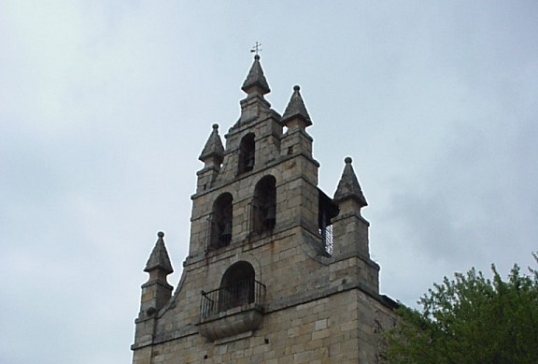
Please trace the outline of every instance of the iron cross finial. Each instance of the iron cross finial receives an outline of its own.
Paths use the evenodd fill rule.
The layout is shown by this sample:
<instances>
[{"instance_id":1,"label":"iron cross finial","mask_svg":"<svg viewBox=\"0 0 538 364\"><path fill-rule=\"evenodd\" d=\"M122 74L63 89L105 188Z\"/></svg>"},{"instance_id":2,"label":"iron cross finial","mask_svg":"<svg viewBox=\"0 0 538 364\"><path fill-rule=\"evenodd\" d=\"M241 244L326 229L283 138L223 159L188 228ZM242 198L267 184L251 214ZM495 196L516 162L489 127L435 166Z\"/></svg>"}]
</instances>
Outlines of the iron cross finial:
<instances>
[{"instance_id":1,"label":"iron cross finial","mask_svg":"<svg viewBox=\"0 0 538 364\"><path fill-rule=\"evenodd\" d=\"M262 44L258 42L257 41L255 45L250 51L251 53L255 53L255 55L257 55L262 51L261 46Z\"/></svg>"}]
</instances>

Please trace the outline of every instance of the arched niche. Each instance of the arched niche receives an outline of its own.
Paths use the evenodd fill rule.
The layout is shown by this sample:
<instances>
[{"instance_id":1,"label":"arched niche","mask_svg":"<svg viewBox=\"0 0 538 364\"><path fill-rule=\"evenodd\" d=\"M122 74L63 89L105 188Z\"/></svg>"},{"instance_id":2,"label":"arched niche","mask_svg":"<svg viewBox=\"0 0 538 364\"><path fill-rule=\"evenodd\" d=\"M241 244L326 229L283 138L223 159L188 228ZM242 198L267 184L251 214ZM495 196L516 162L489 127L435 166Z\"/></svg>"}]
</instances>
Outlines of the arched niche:
<instances>
[{"instance_id":1,"label":"arched niche","mask_svg":"<svg viewBox=\"0 0 538 364\"><path fill-rule=\"evenodd\" d=\"M256 185L253 198L251 205L251 212L252 226L255 233L262 233L266 231L271 231L274 227L276 223L276 180L274 176L269 175L263 177Z\"/></svg>"},{"instance_id":2,"label":"arched niche","mask_svg":"<svg viewBox=\"0 0 538 364\"><path fill-rule=\"evenodd\" d=\"M251 264L245 261L239 261L228 268L224 274L221 280L219 300L219 311L224 311L239 306L252 303L255 301L255 271Z\"/></svg>"},{"instance_id":3,"label":"arched niche","mask_svg":"<svg viewBox=\"0 0 538 364\"><path fill-rule=\"evenodd\" d=\"M248 133L241 139L239 151L238 174L240 174L251 171L253 170L255 163L255 135L252 133Z\"/></svg>"},{"instance_id":4,"label":"arched niche","mask_svg":"<svg viewBox=\"0 0 538 364\"><path fill-rule=\"evenodd\" d=\"M229 245L232 238L233 214L232 204L233 198L230 193L223 193L214 202L210 220L211 224L210 229L211 230L210 237L209 250L218 249Z\"/></svg>"}]
</instances>

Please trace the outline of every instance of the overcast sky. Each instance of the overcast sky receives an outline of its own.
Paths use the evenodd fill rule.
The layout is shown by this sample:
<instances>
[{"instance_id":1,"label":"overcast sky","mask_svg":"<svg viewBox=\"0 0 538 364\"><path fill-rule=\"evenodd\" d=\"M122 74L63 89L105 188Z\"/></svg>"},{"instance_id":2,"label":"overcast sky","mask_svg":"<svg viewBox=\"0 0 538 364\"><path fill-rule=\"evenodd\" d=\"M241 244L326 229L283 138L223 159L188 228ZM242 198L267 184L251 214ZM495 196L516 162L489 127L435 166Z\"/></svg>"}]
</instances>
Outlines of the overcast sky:
<instances>
[{"instance_id":1,"label":"overcast sky","mask_svg":"<svg viewBox=\"0 0 538 364\"><path fill-rule=\"evenodd\" d=\"M1 289L0 362L8 364L130 364L135 318L139 310L140 286L148 279L143 269L160 229L166 233L165 240L176 272L168 280L176 287L188 246L191 200L201 163L197 159L214 123L220 123L222 135L239 117L240 87L252 62L251 48L257 40L262 43L261 62L273 93L266 96L274 109L282 113L297 83L314 124L308 131L314 137L314 156L320 163L320 188L333 195L347 156L351 157L369 205L362 213L371 222L370 247L373 259L381 265L381 292L412 306L433 283L473 266L488 273L493 262L504 275L514 263L531 266L538 233L538 22L537 1L260 1L0 0L0 259Z\"/></svg>"}]
</instances>

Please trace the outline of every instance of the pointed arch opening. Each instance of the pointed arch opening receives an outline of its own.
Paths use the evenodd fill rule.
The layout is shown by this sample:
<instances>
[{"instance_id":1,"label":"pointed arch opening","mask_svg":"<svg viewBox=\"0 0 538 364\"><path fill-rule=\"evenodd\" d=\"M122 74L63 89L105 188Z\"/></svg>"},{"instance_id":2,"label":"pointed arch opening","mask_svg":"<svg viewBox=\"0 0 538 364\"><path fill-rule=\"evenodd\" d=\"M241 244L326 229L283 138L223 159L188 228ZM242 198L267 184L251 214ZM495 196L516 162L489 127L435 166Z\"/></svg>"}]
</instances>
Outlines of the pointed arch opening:
<instances>
[{"instance_id":1,"label":"pointed arch opening","mask_svg":"<svg viewBox=\"0 0 538 364\"><path fill-rule=\"evenodd\" d=\"M270 231L275 227L276 221L276 180L274 176L270 175L264 177L256 184L253 199L251 205L251 215L253 232L262 233L266 231Z\"/></svg>"},{"instance_id":2,"label":"pointed arch opening","mask_svg":"<svg viewBox=\"0 0 538 364\"><path fill-rule=\"evenodd\" d=\"M219 311L225 311L232 308L255 302L255 271L251 264L245 261L239 261L228 268L222 278L220 287L219 304Z\"/></svg>"},{"instance_id":3,"label":"pointed arch opening","mask_svg":"<svg viewBox=\"0 0 538 364\"><path fill-rule=\"evenodd\" d=\"M233 198L230 193L223 193L214 202L210 220L211 224L210 229L210 238L209 249L218 249L229 245L232 238L233 214L232 204Z\"/></svg>"},{"instance_id":4,"label":"pointed arch opening","mask_svg":"<svg viewBox=\"0 0 538 364\"><path fill-rule=\"evenodd\" d=\"M240 144L239 153L238 174L240 174L251 171L253 170L255 163L255 134L251 133L246 134L241 140Z\"/></svg>"}]
</instances>

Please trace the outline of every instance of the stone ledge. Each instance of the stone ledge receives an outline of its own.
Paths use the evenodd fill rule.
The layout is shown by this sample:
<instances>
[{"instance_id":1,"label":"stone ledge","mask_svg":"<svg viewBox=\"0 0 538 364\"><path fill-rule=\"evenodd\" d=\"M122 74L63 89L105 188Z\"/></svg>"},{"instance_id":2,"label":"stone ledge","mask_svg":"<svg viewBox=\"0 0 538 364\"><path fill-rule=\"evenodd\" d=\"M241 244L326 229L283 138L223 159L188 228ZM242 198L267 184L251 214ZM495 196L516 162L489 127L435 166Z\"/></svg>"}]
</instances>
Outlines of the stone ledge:
<instances>
[{"instance_id":1,"label":"stone ledge","mask_svg":"<svg viewBox=\"0 0 538 364\"><path fill-rule=\"evenodd\" d=\"M229 343L235 341L250 337L253 335L253 331L247 331L236 335L215 340L215 345L221 345Z\"/></svg>"},{"instance_id":2,"label":"stone ledge","mask_svg":"<svg viewBox=\"0 0 538 364\"><path fill-rule=\"evenodd\" d=\"M199 333L209 341L213 341L229 337L232 337L244 333L255 330L260 326L263 316L263 309L259 304L254 303L231 309L203 319L199 324Z\"/></svg>"}]
</instances>

